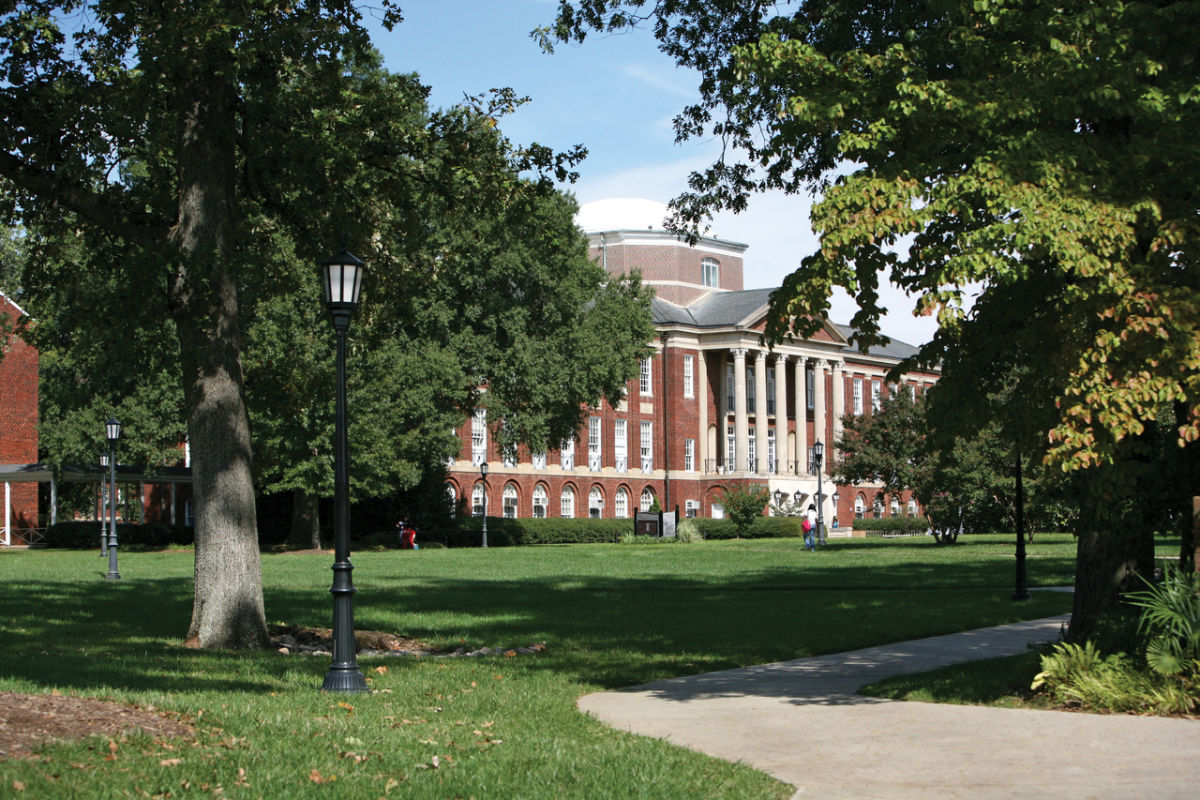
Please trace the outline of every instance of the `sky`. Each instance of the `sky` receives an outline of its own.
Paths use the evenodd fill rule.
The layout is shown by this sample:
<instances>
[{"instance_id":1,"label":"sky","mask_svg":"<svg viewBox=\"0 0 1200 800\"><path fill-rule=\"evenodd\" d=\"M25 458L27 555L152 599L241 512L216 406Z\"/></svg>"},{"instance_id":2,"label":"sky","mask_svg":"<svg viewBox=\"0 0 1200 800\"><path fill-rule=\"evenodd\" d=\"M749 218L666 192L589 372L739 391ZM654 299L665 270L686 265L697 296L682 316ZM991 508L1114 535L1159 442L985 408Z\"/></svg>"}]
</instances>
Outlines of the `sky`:
<instances>
[{"instance_id":1,"label":"sky","mask_svg":"<svg viewBox=\"0 0 1200 800\"><path fill-rule=\"evenodd\" d=\"M375 24L373 38L391 72L416 72L431 89L431 104L441 108L496 87L509 87L531 101L499 124L506 136L518 143L538 142L561 151L580 143L590 151L579 167L579 181L563 188L574 193L580 204L612 197L639 197L666 203L686 189L687 175L712 163L721 145L715 138L676 144L671 120L686 104L697 99L698 73L677 67L657 46L649 30L613 36L593 36L580 45L559 45L553 54L545 54L528 34L536 27L554 21L556 0L400 0L405 20L390 32ZM745 255L745 289L776 287L818 244L809 224L810 198L773 193L753 196L745 213L722 213L713 221L709 234L749 245ZM912 317L913 302L898 289L883 288L882 299L889 312L882 322L883 333L913 345L930 340L936 325L932 319ZM856 308L841 290L832 300L831 319L846 324Z\"/></svg>"}]
</instances>

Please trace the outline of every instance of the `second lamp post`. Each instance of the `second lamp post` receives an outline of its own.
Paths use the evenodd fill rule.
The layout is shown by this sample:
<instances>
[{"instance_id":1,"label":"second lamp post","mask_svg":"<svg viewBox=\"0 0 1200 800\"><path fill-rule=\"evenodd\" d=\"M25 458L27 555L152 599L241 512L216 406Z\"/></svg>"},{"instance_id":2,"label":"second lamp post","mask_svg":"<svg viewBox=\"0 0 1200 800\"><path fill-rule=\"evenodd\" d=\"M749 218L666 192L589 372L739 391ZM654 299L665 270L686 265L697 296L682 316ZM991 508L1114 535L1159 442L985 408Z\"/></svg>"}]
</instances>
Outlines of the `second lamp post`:
<instances>
[{"instance_id":1,"label":"second lamp post","mask_svg":"<svg viewBox=\"0 0 1200 800\"><path fill-rule=\"evenodd\" d=\"M826 543L823 516L822 465L823 461L824 445L822 441L818 440L813 444L813 460L818 480L817 503L817 534L818 544L823 547Z\"/></svg>"},{"instance_id":2,"label":"second lamp post","mask_svg":"<svg viewBox=\"0 0 1200 800\"><path fill-rule=\"evenodd\" d=\"M326 302L336 335L336 371L334 524L335 562L333 566L334 576L331 591L334 597L333 642L332 662L321 689L328 692L359 693L370 690L358 666L354 631L352 567L349 557L348 452L345 352L346 335L352 315L358 302L364 263L345 249L323 262L321 274Z\"/></svg>"},{"instance_id":3,"label":"second lamp post","mask_svg":"<svg viewBox=\"0 0 1200 800\"><path fill-rule=\"evenodd\" d=\"M115 419L110 418L106 424L106 439L108 444L109 468L109 504L110 508L109 521L108 557L109 559L107 580L119 580L121 577L118 570L118 544L116 526L117 500L117 488L115 474L116 461L115 448L121 432L121 423Z\"/></svg>"}]
</instances>

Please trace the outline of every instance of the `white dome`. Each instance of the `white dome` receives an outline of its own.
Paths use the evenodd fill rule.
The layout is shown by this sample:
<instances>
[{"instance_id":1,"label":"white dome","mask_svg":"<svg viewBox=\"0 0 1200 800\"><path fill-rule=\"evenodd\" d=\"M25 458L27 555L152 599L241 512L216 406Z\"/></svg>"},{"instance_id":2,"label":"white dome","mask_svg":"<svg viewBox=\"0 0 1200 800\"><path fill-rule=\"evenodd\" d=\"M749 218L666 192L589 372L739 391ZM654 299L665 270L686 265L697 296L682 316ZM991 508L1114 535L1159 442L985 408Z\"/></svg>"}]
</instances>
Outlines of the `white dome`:
<instances>
[{"instance_id":1,"label":"white dome","mask_svg":"<svg viewBox=\"0 0 1200 800\"><path fill-rule=\"evenodd\" d=\"M576 224L586 232L596 232L620 230L663 230L667 211L667 205L656 201L638 198L608 198L587 203L581 206L575 218Z\"/></svg>"}]
</instances>

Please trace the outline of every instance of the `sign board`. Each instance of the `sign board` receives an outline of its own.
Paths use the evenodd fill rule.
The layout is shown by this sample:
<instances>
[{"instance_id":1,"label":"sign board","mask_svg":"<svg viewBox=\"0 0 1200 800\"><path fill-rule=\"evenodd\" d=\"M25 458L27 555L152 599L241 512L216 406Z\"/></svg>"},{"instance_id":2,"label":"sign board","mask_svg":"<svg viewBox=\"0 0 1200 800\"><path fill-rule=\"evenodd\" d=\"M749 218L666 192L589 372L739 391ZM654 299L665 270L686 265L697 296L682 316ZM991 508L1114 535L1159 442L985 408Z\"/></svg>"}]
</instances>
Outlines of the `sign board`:
<instances>
[{"instance_id":1,"label":"sign board","mask_svg":"<svg viewBox=\"0 0 1200 800\"><path fill-rule=\"evenodd\" d=\"M635 519L635 534L642 536L665 537L672 538L676 537L676 528L678 517L677 512L664 513L660 512L637 512Z\"/></svg>"}]
</instances>

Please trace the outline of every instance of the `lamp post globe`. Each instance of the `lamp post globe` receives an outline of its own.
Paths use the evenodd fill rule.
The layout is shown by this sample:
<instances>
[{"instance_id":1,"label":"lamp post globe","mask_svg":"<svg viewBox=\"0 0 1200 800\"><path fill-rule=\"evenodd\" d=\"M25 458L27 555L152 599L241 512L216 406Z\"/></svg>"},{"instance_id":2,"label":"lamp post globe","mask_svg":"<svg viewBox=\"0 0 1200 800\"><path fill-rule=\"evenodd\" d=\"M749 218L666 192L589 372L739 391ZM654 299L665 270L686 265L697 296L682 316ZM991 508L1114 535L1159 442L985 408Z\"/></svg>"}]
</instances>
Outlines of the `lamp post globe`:
<instances>
[{"instance_id":1,"label":"lamp post globe","mask_svg":"<svg viewBox=\"0 0 1200 800\"><path fill-rule=\"evenodd\" d=\"M344 250L322 261L320 273L326 305L335 331L336 341L336 372L334 522L335 561L332 567L334 574L331 590L334 600L332 663L324 679L323 691L343 693L361 693L369 690L358 665L354 631L352 565L350 561L349 530L348 438L345 364L346 336L350 321L359 300L364 263L348 250Z\"/></svg>"},{"instance_id":2,"label":"lamp post globe","mask_svg":"<svg viewBox=\"0 0 1200 800\"><path fill-rule=\"evenodd\" d=\"M106 580L117 580L121 578L118 567L118 545L116 525L117 501L117 490L115 474L116 460L115 449L121 433L121 423L114 418L110 418L105 425L105 436L108 446L108 458L109 488L108 492L109 506L108 571L106 575Z\"/></svg>"},{"instance_id":3,"label":"lamp post globe","mask_svg":"<svg viewBox=\"0 0 1200 800\"><path fill-rule=\"evenodd\" d=\"M488 463L485 461L480 464L480 471L483 484L483 500L482 507L483 511L482 522L482 548L488 548L487 513L488 487L487 479L489 467Z\"/></svg>"},{"instance_id":4,"label":"lamp post globe","mask_svg":"<svg viewBox=\"0 0 1200 800\"><path fill-rule=\"evenodd\" d=\"M778 508L782 508L785 498L785 493L781 490L777 489L774 493L774 497L775 503Z\"/></svg>"},{"instance_id":5,"label":"lamp post globe","mask_svg":"<svg viewBox=\"0 0 1200 800\"><path fill-rule=\"evenodd\" d=\"M793 495L793 499L794 503L798 506L802 503L803 499L803 494L800 490L796 490Z\"/></svg>"}]
</instances>

